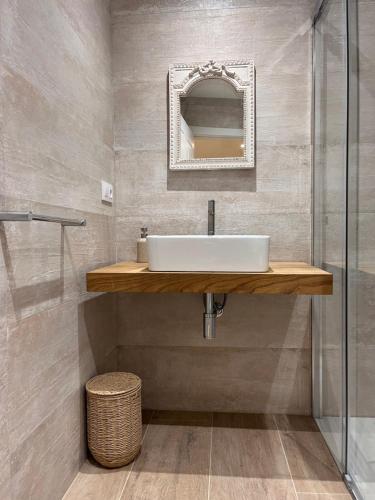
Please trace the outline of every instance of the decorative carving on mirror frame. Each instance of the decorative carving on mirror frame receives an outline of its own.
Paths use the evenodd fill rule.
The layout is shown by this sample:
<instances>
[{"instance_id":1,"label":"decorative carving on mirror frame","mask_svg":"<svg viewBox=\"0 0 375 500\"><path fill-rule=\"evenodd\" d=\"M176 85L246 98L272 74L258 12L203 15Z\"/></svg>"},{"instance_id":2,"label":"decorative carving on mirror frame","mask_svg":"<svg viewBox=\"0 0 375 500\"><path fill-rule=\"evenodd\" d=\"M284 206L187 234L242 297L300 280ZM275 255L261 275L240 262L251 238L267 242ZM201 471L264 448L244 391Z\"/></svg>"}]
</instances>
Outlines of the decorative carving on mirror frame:
<instances>
[{"instance_id":1,"label":"decorative carving on mirror frame","mask_svg":"<svg viewBox=\"0 0 375 500\"><path fill-rule=\"evenodd\" d=\"M174 170L208 170L231 169L249 169L255 167L255 73L253 61L247 60L215 62L211 59L208 63L176 64L169 66L169 169ZM186 160L181 160L181 131L181 115L180 98L187 96L191 88L200 81L213 78L220 78L231 84L236 91L243 94L243 120L244 140L243 157L229 158L198 158Z\"/></svg>"},{"instance_id":2,"label":"decorative carving on mirror frame","mask_svg":"<svg viewBox=\"0 0 375 500\"><path fill-rule=\"evenodd\" d=\"M212 75L213 76L222 76L224 72L227 76L231 78L235 78L235 72L228 71L228 70L224 64L217 64L214 60L210 60L207 64L203 65L199 65L194 68L189 74L189 78L192 78L198 72L200 76L204 77Z\"/></svg>"}]
</instances>

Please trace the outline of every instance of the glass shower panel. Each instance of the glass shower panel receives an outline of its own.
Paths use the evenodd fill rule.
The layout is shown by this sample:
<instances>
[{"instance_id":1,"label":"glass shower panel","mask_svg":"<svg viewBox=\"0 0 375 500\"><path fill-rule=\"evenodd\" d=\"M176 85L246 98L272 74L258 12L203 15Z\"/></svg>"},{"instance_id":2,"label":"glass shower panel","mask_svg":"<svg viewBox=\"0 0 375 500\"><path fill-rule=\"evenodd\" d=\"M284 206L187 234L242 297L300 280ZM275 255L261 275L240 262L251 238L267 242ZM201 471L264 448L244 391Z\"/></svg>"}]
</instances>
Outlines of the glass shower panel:
<instances>
[{"instance_id":1,"label":"glass shower panel","mask_svg":"<svg viewBox=\"0 0 375 500\"><path fill-rule=\"evenodd\" d=\"M313 252L314 264L334 274L334 292L332 296L314 297L312 312L313 346L314 416L339 466L344 467L345 441L344 437L345 415L345 374L344 353L345 313L346 233L346 145L347 141L346 118L347 112L346 65L346 2L342 0L327 0L324 4L321 14L315 25L314 38L314 90L315 94L314 125L314 242Z\"/></svg>"},{"instance_id":2,"label":"glass shower panel","mask_svg":"<svg viewBox=\"0 0 375 500\"><path fill-rule=\"evenodd\" d=\"M347 469L359 498L366 500L375 499L375 27L375 2L366 0L350 0L349 4L350 60L351 64L350 79L350 119L348 209L348 446Z\"/></svg>"}]
</instances>

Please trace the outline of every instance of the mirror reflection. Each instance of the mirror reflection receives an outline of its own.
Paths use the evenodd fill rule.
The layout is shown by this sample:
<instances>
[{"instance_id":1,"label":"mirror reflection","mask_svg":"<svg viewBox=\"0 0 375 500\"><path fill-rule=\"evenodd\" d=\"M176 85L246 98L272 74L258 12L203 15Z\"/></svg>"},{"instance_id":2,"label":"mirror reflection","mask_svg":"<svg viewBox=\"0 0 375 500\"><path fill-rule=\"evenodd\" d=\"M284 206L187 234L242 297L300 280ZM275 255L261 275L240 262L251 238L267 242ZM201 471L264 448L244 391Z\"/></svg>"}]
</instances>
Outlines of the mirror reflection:
<instances>
[{"instance_id":1,"label":"mirror reflection","mask_svg":"<svg viewBox=\"0 0 375 500\"><path fill-rule=\"evenodd\" d=\"M180 160L186 160L200 158L236 158L244 156L244 126L243 93L238 91L227 81L217 78L210 78L199 82L191 88L190 92L185 96L180 97L181 116L180 127Z\"/></svg>"}]
</instances>

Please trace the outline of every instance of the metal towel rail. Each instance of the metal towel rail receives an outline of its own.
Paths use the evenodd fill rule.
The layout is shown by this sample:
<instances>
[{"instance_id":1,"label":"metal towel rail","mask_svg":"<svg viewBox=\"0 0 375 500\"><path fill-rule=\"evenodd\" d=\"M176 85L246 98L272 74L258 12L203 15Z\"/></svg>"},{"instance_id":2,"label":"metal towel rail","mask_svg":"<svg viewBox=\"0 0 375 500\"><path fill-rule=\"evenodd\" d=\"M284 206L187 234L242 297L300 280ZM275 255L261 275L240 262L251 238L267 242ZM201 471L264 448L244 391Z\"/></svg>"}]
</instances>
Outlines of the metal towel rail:
<instances>
[{"instance_id":1,"label":"metal towel rail","mask_svg":"<svg viewBox=\"0 0 375 500\"><path fill-rule=\"evenodd\" d=\"M34 214L31 210L26 212L0 212L0 221L26 221L26 222L34 220L39 221L59 223L63 226L86 226L86 219L68 219L59 217L55 217L46 215Z\"/></svg>"}]
</instances>

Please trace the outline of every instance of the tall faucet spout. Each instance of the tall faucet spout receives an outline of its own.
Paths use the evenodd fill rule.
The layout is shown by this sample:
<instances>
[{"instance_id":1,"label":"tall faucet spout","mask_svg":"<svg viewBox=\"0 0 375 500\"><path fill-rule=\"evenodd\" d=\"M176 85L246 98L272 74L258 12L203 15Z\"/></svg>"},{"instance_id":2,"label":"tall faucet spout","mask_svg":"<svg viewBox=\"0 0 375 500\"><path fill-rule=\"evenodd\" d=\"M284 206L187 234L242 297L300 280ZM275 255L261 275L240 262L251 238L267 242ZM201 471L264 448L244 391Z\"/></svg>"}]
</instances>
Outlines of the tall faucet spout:
<instances>
[{"instance_id":1,"label":"tall faucet spout","mask_svg":"<svg viewBox=\"0 0 375 500\"><path fill-rule=\"evenodd\" d=\"M215 200L209 200L208 203L208 235L214 235L215 233Z\"/></svg>"},{"instance_id":2,"label":"tall faucet spout","mask_svg":"<svg viewBox=\"0 0 375 500\"><path fill-rule=\"evenodd\" d=\"M204 303L203 326L203 334L205 339L214 339L216 335L216 324L217 312L215 308L214 294L210 293L206 293L204 296ZM215 200L208 200L208 230L207 232L209 236L213 236L215 233Z\"/></svg>"}]
</instances>

